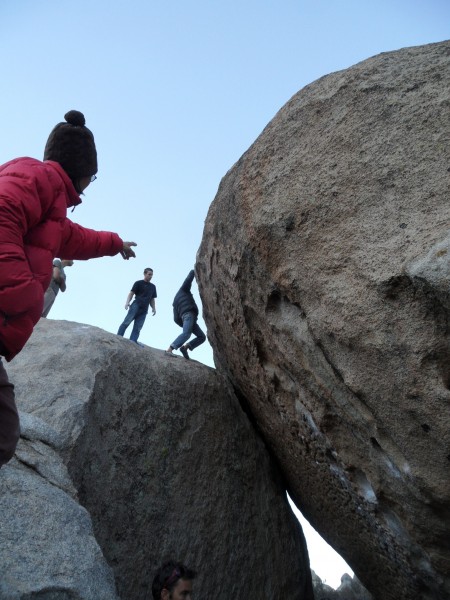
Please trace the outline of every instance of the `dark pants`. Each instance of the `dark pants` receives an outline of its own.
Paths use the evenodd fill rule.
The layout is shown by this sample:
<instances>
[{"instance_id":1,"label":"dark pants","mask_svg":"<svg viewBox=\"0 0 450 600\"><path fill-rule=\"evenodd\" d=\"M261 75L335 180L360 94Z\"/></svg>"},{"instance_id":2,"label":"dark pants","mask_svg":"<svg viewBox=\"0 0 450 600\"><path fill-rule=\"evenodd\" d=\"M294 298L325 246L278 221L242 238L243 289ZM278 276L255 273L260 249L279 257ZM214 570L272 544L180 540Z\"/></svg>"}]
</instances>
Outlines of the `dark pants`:
<instances>
[{"instance_id":1,"label":"dark pants","mask_svg":"<svg viewBox=\"0 0 450 600\"><path fill-rule=\"evenodd\" d=\"M7 374L0 358L0 467L8 462L13 457L20 434L19 419L14 397L14 386L9 382Z\"/></svg>"}]
</instances>

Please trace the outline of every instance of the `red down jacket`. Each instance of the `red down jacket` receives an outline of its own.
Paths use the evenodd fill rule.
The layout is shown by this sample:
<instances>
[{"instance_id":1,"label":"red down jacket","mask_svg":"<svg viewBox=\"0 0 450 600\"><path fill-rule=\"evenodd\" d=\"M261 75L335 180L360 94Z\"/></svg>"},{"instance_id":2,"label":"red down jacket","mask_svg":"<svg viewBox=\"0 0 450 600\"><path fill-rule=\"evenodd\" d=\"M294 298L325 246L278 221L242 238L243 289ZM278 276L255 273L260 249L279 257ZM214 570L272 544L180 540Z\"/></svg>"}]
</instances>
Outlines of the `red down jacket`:
<instances>
[{"instance_id":1,"label":"red down jacket","mask_svg":"<svg viewBox=\"0 0 450 600\"><path fill-rule=\"evenodd\" d=\"M9 361L23 348L41 315L43 306L43 295L51 280L53 258L57 257L80 260L118 254L124 243L116 233L92 231L74 223L67 218L67 208L79 204L81 201L69 177L58 163L51 161L42 162L31 158L18 158L0 166L0 353Z\"/></svg>"}]
</instances>

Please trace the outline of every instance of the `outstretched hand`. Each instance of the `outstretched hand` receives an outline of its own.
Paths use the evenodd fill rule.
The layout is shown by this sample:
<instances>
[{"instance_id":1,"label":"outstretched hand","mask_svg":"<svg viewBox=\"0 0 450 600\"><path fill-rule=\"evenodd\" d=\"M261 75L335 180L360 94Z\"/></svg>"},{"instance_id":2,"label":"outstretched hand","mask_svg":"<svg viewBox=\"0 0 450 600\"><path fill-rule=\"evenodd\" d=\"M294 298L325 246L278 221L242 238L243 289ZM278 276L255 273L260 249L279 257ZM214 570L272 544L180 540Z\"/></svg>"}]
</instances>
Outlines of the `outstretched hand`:
<instances>
[{"instance_id":1,"label":"outstretched hand","mask_svg":"<svg viewBox=\"0 0 450 600\"><path fill-rule=\"evenodd\" d=\"M125 260L127 260L132 257L136 257L135 253L132 249L131 247L133 246L137 246L138 245L134 242L123 242L123 248L120 252L120 253Z\"/></svg>"}]
</instances>

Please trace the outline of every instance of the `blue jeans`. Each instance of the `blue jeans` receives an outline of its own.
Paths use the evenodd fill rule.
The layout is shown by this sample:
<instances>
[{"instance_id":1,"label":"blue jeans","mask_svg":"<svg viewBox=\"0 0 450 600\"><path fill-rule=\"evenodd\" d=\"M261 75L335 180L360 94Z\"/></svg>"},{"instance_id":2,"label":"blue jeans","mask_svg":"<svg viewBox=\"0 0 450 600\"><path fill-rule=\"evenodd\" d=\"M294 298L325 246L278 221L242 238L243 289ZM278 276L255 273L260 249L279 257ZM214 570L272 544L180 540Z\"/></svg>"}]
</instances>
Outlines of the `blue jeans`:
<instances>
[{"instance_id":1,"label":"blue jeans","mask_svg":"<svg viewBox=\"0 0 450 600\"><path fill-rule=\"evenodd\" d=\"M134 324L130 338L131 341L137 342L141 330L146 318L147 314L147 309L144 309L139 306L136 301L131 304L129 308L128 313L122 324L120 326L117 335L123 336L128 326L129 326L133 320Z\"/></svg>"},{"instance_id":2,"label":"blue jeans","mask_svg":"<svg viewBox=\"0 0 450 600\"><path fill-rule=\"evenodd\" d=\"M188 349L193 350L200 345L206 340L206 336L197 323L197 318L194 312L187 312L182 315L183 327L183 331L171 345L172 348L177 349L181 347L190 337L192 333L197 337L190 342L187 346Z\"/></svg>"}]
</instances>

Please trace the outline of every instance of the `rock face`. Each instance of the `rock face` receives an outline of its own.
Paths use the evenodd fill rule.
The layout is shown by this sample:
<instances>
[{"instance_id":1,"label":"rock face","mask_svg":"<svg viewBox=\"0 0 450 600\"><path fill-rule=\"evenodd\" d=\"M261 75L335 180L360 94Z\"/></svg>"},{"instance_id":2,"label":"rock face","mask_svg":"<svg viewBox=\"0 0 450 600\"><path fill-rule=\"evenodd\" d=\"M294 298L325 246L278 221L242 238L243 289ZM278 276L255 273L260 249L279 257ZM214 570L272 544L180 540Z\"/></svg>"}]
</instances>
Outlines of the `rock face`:
<instances>
[{"instance_id":1,"label":"rock face","mask_svg":"<svg viewBox=\"0 0 450 600\"><path fill-rule=\"evenodd\" d=\"M78 502L77 495L64 464L53 447L58 446L58 435L39 419L26 414L21 414L22 436L14 459L0 471L0 600L9 600L37 598L44 600L61 600L82 599L117 600L112 569L108 565L94 536L91 520L87 512Z\"/></svg>"},{"instance_id":2,"label":"rock face","mask_svg":"<svg viewBox=\"0 0 450 600\"><path fill-rule=\"evenodd\" d=\"M281 110L223 180L207 217L197 265L204 315L218 368L227 375L249 406L261 432L282 466L293 500L323 537L346 559L368 590L379 600L424 600L450 597L450 513L449 452L450 354L449 336L450 224L450 42L444 42L380 55L323 78L301 90Z\"/></svg>"},{"instance_id":3,"label":"rock face","mask_svg":"<svg viewBox=\"0 0 450 600\"><path fill-rule=\"evenodd\" d=\"M169 556L182 561L198 571L195 596L200 600L237 598L313 600L311 576L303 534L287 503L285 489L278 470L223 377L213 370L192 360L169 358L161 351L141 347L96 328L63 321L41 320L24 351L7 367L10 378L15 384L19 408L29 414L22 417L23 439L14 461L0 470L0 600L19 598L113 600L149 600L154 571ZM78 549L86 546L86 555L81 561ZM97 590L102 579L105 588L100 595Z\"/></svg>"},{"instance_id":4,"label":"rock face","mask_svg":"<svg viewBox=\"0 0 450 600\"><path fill-rule=\"evenodd\" d=\"M341 578L341 585L335 590L324 583L316 573L312 570L312 577L315 600L373 600L372 597L362 585L356 577L352 577L346 573Z\"/></svg>"}]
</instances>

